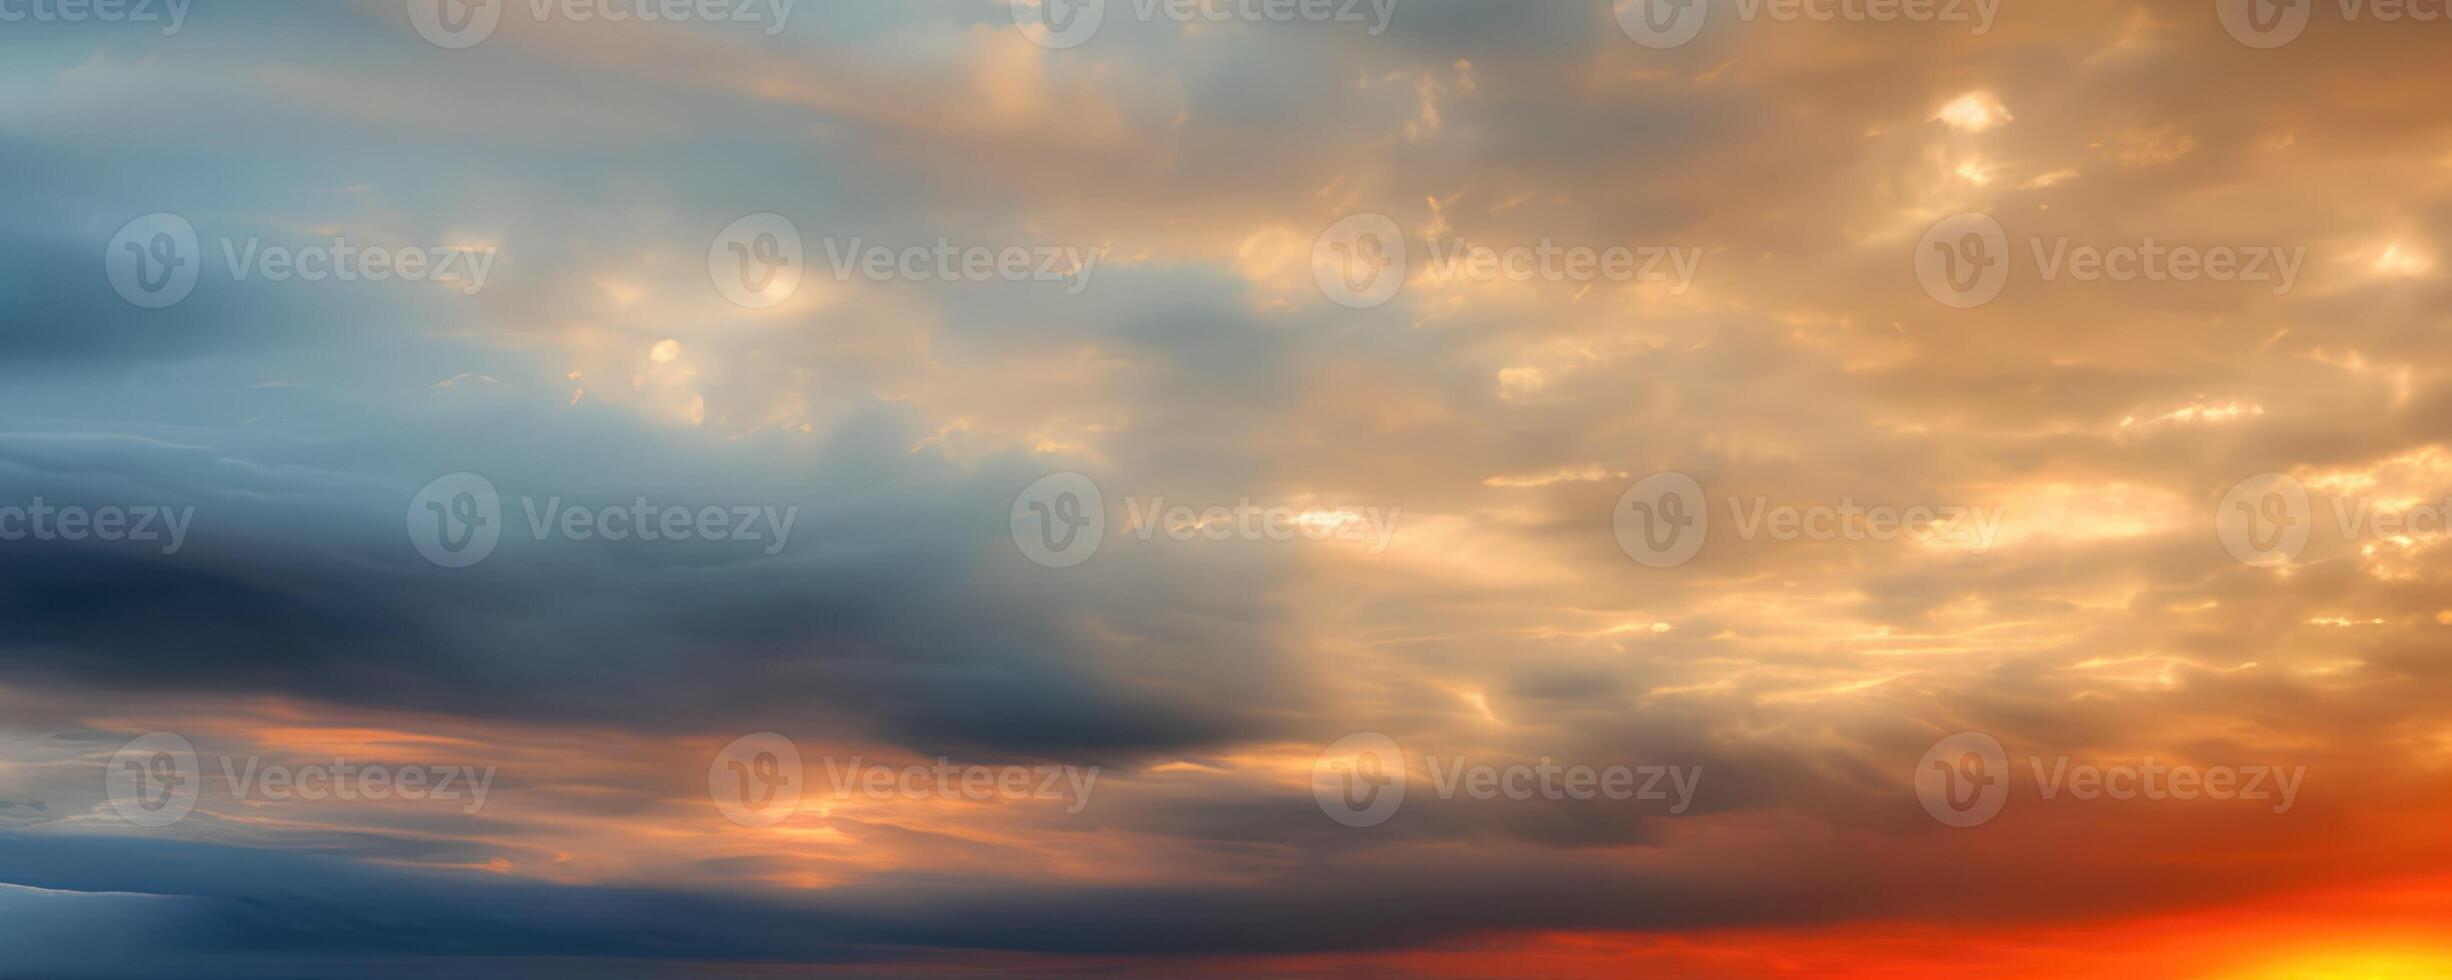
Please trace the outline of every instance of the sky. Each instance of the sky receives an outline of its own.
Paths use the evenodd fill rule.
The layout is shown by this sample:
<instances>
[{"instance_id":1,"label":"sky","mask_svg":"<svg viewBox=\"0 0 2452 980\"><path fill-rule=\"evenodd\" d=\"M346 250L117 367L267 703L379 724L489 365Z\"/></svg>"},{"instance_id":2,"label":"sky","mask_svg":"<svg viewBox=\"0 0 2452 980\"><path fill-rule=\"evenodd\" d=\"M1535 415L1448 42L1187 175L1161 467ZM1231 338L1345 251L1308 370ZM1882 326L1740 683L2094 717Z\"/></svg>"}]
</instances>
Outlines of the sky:
<instances>
[{"instance_id":1,"label":"sky","mask_svg":"<svg viewBox=\"0 0 2452 980\"><path fill-rule=\"evenodd\" d=\"M1209 0L330 0L0 0L0 916L0 977L1583 976L2437 977L2452 965L2452 289L2452 9L2374 0Z\"/></svg>"}]
</instances>

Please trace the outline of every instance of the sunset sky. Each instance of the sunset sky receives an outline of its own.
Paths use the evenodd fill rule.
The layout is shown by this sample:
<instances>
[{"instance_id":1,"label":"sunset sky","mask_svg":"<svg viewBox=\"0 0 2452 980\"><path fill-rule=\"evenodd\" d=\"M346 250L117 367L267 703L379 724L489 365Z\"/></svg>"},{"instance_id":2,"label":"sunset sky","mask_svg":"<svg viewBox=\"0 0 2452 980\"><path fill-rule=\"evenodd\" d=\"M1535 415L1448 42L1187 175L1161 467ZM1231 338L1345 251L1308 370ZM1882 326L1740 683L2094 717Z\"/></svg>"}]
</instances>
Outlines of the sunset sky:
<instances>
[{"instance_id":1,"label":"sunset sky","mask_svg":"<svg viewBox=\"0 0 2452 980\"><path fill-rule=\"evenodd\" d=\"M2452 977L2452 10L2429 0L1695 0L865 0L0 0L0 915L0 978L1249 976Z\"/></svg>"}]
</instances>

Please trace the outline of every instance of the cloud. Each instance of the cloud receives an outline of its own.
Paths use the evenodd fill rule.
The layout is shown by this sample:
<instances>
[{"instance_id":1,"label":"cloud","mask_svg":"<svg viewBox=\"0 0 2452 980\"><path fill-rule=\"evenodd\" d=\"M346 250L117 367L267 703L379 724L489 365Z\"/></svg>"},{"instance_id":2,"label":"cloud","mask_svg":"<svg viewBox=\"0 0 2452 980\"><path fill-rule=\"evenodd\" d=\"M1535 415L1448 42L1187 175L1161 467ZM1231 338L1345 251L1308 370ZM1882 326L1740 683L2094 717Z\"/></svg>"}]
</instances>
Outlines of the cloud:
<instances>
[{"instance_id":1,"label":"cloud","mask_svg":"<svg viewBox=\"0 0 2452 980\"><path fill-rule=\"evenodd\" d=\"M0 228L0 505L194 508L185 543L0 540L0 944L45 976L818 970L1406 971L1460 951L1675 940L1702 972L1747 973L1732 950L1919 929L2036 937L2078 921L2154 922L2437 871L2448 733L2440 536L2340 533L2335 502L2425 507L2444 495L2446 119L2427 65L2424 32L2326 22L2282 53L2238 45L2198 3L2017 9L1980 37L1959 24L1720 20L1677 49L1631 44L1604 4L1404 3L1383 35L1350 24L1145 22L1117 3L1091 43L1043 49L978 0L800 13L785 30L506 15L496 36L464 52L426 45L394 2L216 9L175 39L82 23L14 33L0 157L25 201ZM358 756L501 767L499 799L477 814L204 797L191 820L146 836L110 814L99 773L117 745L148 731L185 732L216 758ZM755 835L711 807L705 769L725 742L783 732L811 759L1102 766L1092 806L825 798ZM1994 824L1962 831L1929 819L1911 788L1919 757L1962 730L1993 734L2015 759L2308 767L2297 810L2043 798L2022 785ZM485 289L276 279L229 270L221 243L340 240L499 250ZM1428 761L1684 766L1703 773L1690 811L1431 793ZM161 210L188 217L204 240L195 294L163 311L124 303L97 267L124 223ZM1400 742L1417 785L1395 819L1363 830L1331 821L1310 790L1320 748L1359 731ZM1096 250L1086 285L864 275L831 255L935 246ZM1469 275L1428 260L1473 249L1665 248L1696 257L1691 284ZM2293 474L2315 494L2308 547L2280 569L2235 561L2215 527L2226 490L2261 473ZM1999 221L2012 275L1993 302L1953 310L1920 287L1914 249L1938 220L1969 211ZM1316 237L1353 213L1385 214L1416 254L1392 300L1349 310L1318 288ZM604 540L536 515L633 506L791 511L788 541ZM758 310L727 301L708 265L719 231L757 213L786 217L806 246L798 291ZM1634 562L1612 526L1629 486L1659 472L1693 478L1710 533L1693 560L1665 569ZM2304 248L2293 283L2045 272L2040 254ZM1174 536L1124 518L1156 507L1389 515L1378 543ZM502 539L480 564L442 568L407 534L421 487L464 472L497 488ZM1069 471L1101 488L1105 540L1077 567L1044 568L1015 544L1024 488ZM1858 532L1868 510L1979 514L1982 540Z\"/></svg>"}]
</instances>

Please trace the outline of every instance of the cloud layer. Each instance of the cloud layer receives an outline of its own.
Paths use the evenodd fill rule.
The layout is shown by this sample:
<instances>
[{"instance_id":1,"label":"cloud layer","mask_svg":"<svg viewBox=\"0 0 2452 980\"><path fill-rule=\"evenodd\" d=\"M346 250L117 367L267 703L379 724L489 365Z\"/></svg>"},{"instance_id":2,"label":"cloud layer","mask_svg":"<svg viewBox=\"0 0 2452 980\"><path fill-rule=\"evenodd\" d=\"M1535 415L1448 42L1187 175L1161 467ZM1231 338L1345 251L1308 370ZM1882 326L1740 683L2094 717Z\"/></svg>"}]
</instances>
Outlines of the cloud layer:
<instances>
[{"instance_id":1,"label":"cloud layer","mask_svg":"<svg viewBox=\"0 0 2452 980\"><path fill-rule=\"evenodd\" d=\"M1946 973L1926 947L1959 945L2020 976L2161 963L2246 972L2299 961L2429 963L2444 891L2452 442L2443 240L2452 182L2440 25L2322 7L2293 41L2253 47L2202 2L2075 2L1897 22L1714 2L1684 44L1641 43L1642 4L1409 1L1346 19L1110 2L1087 40L1063 47L1063 1L957 0L652 22L637 4L501 5L480 44L436 28L455 2L222 3L167 25L101 20L0 23L0 152L15 192L1 229L0 938L26 976L673 975L828 973L1612 974L1633 960L1698 975ZM491 768L488 801L287 799L225 777L248 764ZM850 763L1098 771L1086 801L846 791L826 775ZM1454 765L1700 773L1686 802L1441 788ZM2291 799L2121 799L2073 790L2054 771L2295 769ZM194 812L146 829L111 792L128 740L156 731L193 743ZM1950 827L1916 788L1928 749L1966 731L2002 747L1998 816ZM726 819L726 745L768 731L797 746L802 803L768 827ZM1359 732L1400 745L1405 801L1384 823L1343 824L1322 774L1386 775L1324 749ZM193 292L147 309L109 271L168 255L125 228L164 212L195 230ZM1999 230L1997 296L1935 291L1935 226L1974 213ZM483 477L501 539L465 568L432 559L460 516L454 473ZM367 276L370 249L481 251L483 284ZM26 524L41 507L190 515L178 541ZM1054 473L1094 486L1095 554L1049 563L1064 502L1032 495ZM762 214L799 241L789 280L721 284L788 246L726 231ZM1702 542L1676 561L1646 549L1648 515L1684 517ZM308 279L247 260L268 246L360 272ZM793 516L788 534L732 540L738 510ZM2233 490L2265 473L2303 490L2298 510ZM2213 254L2268 255L2254 275L2207 273ZM1655 473L1696 488L1668 513ZM1394 237L1334 238L1358 214ZM2250 937L2212 950L2170 935Z\"/></svg>"}]
</instances>

